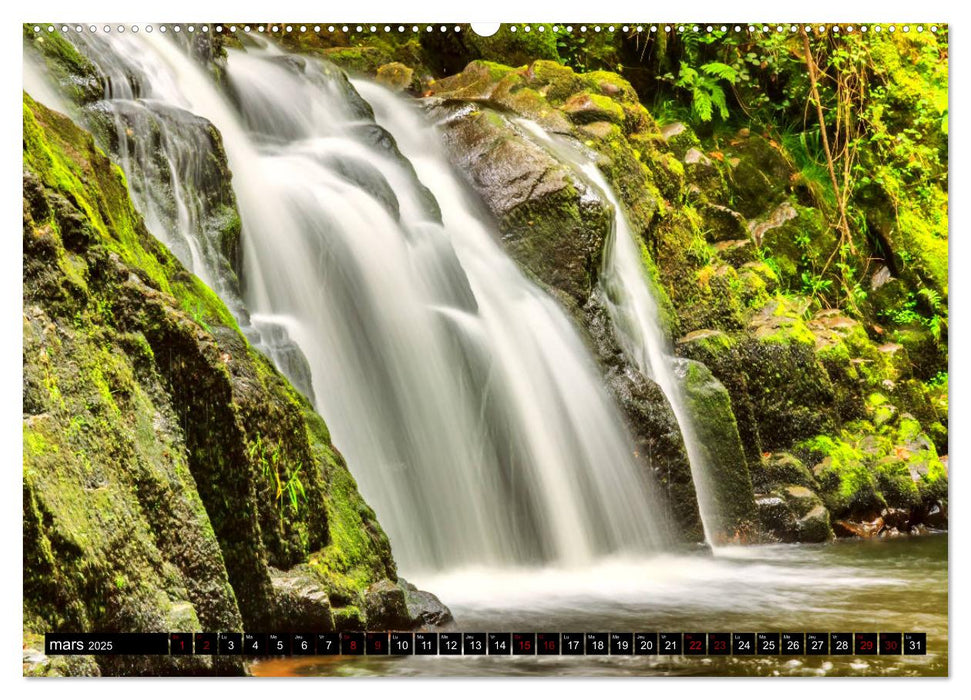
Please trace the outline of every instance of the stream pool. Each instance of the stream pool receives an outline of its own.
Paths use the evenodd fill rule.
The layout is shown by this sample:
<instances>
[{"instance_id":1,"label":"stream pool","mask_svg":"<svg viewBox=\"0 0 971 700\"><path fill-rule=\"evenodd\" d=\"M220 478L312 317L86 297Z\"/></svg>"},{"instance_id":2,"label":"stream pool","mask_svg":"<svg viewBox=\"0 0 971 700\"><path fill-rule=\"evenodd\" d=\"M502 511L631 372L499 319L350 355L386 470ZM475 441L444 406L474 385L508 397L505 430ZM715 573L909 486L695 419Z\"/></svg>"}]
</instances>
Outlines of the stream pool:
<instances>
[{"instance_id":1,"label":"stream pool","mask_svg":"<svg viewBox=\"0 0 971 700\"><path fill-rule=\"evenodd\" d=\"M838 541L823 545L784 545L720 548L712 555L659 556L642 562L614 561L582 570L496 571L472 570L445 575L408 577L421 588L435 592L454 612L454 630L494 632L720 631L757 632L927 632L927 656L758 656L754 657L608 656L306 657L267 659L254 664L251 671L257 676L468 676L789 675L793 676L948 675L948 541L946 533L921 537Z\"/></svg>"}]
</instances>

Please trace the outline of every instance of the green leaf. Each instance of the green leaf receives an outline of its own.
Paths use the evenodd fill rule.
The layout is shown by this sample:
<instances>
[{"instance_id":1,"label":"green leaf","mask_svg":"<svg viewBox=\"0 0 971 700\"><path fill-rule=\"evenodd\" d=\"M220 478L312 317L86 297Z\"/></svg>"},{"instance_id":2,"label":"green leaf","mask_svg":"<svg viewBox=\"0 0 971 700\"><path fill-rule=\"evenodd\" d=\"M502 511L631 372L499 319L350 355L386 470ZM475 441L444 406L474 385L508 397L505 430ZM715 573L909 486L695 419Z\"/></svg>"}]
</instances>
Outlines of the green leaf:
<instances>
[{"instance_id":1,"label":"green leaf","mask_svg":"<svg viewBox=\"0 0 971 700\"><path fill-rule=\"evenodd\" d=\"M708 92L698 86L693 91L693 102L692 106L695 113L701 120L706 122L711 120L712 116L712 100Z\"/></svg>"},{"instance_id":2,"label":"green leaf","mask_svg":"<svg viewBox=\"0 0 971 700\"><path fill-rule=\"evenodd\" d=\"M720 116L724 120L728 118L728 110L725 93L718 84L710 87L710 92L711 100L717 108Z\"/></svg>"},{"instance_id":3,"label":"green leaf","mask_svg":"<svg viewBox=\"0 0 971 700\"><path fill-rule=\"evenodd\" d=\"M717 62L712 62L706 64L701 67L703 73L722 79L734 84L737 79L737 72L733 67L723 63Z\"/></svg>"}]
</instances>

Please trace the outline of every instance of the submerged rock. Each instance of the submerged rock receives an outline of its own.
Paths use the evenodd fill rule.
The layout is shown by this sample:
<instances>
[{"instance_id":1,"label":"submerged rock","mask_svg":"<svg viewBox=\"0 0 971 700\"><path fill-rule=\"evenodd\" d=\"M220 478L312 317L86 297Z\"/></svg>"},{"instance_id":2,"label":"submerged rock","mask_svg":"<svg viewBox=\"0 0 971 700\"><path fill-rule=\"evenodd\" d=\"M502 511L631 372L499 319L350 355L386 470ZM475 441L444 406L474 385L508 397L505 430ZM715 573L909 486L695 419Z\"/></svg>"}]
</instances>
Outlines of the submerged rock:
<instances>
[{"instance_id":1,"label":"submerged rock","mask_svg":"<svg viewBox=\"0 0 971 700\"><path fill-rule=\"evenodd\" d=\"M834 531L838 537L854 537L867 538L874 537L883 530L884 526L883 518L878 516L870 521L836 520L833 524Z\"/></svg>"}]
</instances>

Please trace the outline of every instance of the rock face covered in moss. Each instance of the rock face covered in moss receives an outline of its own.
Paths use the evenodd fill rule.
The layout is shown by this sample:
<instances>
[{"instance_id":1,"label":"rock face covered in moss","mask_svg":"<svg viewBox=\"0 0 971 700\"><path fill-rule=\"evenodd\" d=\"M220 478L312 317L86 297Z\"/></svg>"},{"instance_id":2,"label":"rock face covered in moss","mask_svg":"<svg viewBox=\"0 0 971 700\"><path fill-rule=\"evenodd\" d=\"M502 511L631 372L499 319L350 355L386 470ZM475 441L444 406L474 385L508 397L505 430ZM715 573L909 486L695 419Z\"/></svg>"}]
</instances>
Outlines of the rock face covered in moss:
<instances>
[{"instance_id":1,"label":"rock face covered in moss","mask_svg":"<svg viewBox=\"0 0 971 700\"><path fill-rule=\"evenodd\" d=\"M707 523L709 530L725 538L730 534L737 540L752 541L757 517L753 501L753 488L728 392L704 364L691 360L682 360L677 372L682 378L691 420L692 430L698 446L699 457L707 468L704 487L708 490L715 521Z\"/></svg>"},{"instance_id":2,"label":"rock face covered in moss","mask_svg":"<svg viewBox=\"0 0 971 700\"><path fill-rule=\"evenodd\" d=\"M398 582L388 541L330 439L326 426L300 394L243 338L223 303L150 235L130 202L122 172L99 151L89 134L24 95L24 592L25 648L38 644L37 634L57 630L134 631L276 629L346 629L389 624L367 591L375 585L409 614L393 621L403 627L423 624L422 611L405 605L414 595ZM241 673L239 663L220 657L103 657L81 663L91 673ZM27 672L77 672L58 661L34 660Z\"/></svg>"}]
</instances>

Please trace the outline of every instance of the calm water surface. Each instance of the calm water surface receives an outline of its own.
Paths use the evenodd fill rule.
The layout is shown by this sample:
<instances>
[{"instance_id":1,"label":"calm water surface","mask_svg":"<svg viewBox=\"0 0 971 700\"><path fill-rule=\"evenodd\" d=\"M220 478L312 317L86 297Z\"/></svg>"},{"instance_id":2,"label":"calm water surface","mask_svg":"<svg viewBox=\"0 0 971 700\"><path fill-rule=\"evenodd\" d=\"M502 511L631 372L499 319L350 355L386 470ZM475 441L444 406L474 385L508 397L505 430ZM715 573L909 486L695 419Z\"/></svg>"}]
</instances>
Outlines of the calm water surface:
<instances>
[{"instance_id":1,"label":"calm water surface","mask_svg":"<svg viewBox=\"0 0 971 700\"><path fill-rule=\"evenodd\" d=\"M413 577L418 586L435 592L454 611L456 631L768 631L927 632L927 656L717 657L314 657L264 660L252 668L255 675L320 676L530 676L553 675L602 676L649 675L946 675L948 646L947 534L916 538L840 541L825 545L768 546L719 549L714 556L665 556L639 562L614 561L581 571L464 571L445 576Z\"/></svg>"}]
</instances>

